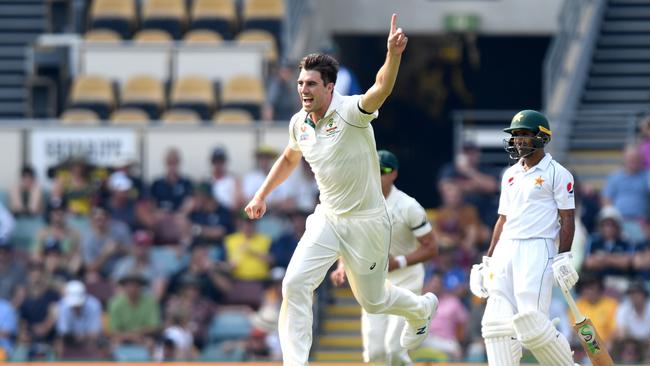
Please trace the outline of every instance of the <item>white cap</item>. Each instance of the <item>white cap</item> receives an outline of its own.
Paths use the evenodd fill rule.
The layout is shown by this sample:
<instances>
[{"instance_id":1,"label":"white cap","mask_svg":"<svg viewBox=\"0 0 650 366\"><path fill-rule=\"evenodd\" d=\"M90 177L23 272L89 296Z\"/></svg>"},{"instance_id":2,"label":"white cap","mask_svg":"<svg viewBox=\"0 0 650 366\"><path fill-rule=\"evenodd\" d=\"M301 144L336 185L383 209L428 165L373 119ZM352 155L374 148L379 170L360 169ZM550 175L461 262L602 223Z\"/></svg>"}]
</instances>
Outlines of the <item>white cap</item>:
<instances>
[{"instance_id":1,"label":"white cap","mask_svg":"<svg viewBox=\"0 0 650 366\"><path fill-rule=\"evenodd\" d=\"M132 181L125 173L120 171L116 171L110 175L108 181L108 185L111 190L122 192L127 191L132 188Z\"/></svg>"},{"instance_id":2,"label":"white cap","mask_svg":"<svg viewBox=\"0 0 650 366\"><path fill-rule=\"evenodd\" d=\"M598 220L599 222L606 219L610 219L614 220L620 227L622 224L623 220L622 216L618 210L613 206L609 205L610 206L606 206L601 209L598 215Z\"/></svg>"},{"instance_id":3,"label":"white cap","mask_svg":"<svg viewBox=\"0 0 650 366\"><path fill-rule=\"evenodd\" d=\"M63 302L67 305L72 307L81 305L85 302L86 298L86 290L85 286L81 281L74 280L67 283L64 290L64 295Z\"/></svg>"}]
</instances>

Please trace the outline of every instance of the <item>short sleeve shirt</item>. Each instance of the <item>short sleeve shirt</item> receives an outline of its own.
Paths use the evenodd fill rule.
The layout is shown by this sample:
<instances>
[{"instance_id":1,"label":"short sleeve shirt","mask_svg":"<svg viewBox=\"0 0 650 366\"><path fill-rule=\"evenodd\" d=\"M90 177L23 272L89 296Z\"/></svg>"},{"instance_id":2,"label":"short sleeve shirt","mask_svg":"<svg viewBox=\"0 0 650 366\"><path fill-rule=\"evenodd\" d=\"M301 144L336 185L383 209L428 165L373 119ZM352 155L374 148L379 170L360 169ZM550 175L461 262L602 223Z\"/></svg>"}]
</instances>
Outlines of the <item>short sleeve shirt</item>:
<instances>
[{"instance_id":1,"label":"short sleeve shirt","mask_svg":"<svg viewBox=\"0 0 650 366\"><path fill-rule=\"evenodd\" d=\"M503 176L501 186L501 193L498 213L507 217L500 239L520 239L543 238L555 240L560 230L558 209L575 209L574 194L574 180L568 170L552 159L551 155L547 153L543 159L535 166L526 171L520 162L507 169Z\"/></svg>"},{"instance_id":2,"label":"short sleeve shirt","mask_svg":"<svg viewBox=\"0 0 650 366\"><path fill-rule=\"evenodd\" d=\"M413 198L393 186L386 200L388 209L391 216L392 228L390 254L393 256L404 255L408 255L418 248L419 244L417 238L430 232L433 229L428 220L424 208Z\"/></svg>"},{"instance_id":3,"label":"short sleeve shirt","mask_svg":"<svg viewBox=\"0 0 650 366\"><path fill-rule=\"evenodd\" d=\"M378 110L370 114L363 112L359 105L361 95L343 96L334 91L330 107L322 119L318 121L311 121L304 109L292 117L289 129L289 147L294 150L299 150L311 167L319 188L321 205L337 215L381 208L385 203L381 190L379 164L373 129L370 122L378 116Z\"/></svg>"}]
</instances>

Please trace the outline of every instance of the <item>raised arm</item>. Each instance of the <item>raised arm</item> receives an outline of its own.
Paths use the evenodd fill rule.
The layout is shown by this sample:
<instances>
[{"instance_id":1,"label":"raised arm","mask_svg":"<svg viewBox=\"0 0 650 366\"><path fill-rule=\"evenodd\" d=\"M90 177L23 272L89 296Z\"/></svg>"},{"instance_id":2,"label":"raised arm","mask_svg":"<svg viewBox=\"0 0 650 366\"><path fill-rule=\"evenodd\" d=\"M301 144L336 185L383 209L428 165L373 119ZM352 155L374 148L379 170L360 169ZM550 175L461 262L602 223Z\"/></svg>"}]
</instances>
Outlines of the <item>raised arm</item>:
<instances>
[{"instance_id":1,"label":"raised arm","mask_svg":"<svg viewBox=\"0 0 650 366\"><path fill-rule=\"evenodd\" d=\"M266 210L266 205L264 201L271 191L287 179L299 163L302 156L301 152L298 150L294 150L288 146L276 161L271 169L262 185L257 191L252 199L245 208L245 211L248 215L250 219L258 219L263 216Z\"/></svg>"},{"instance_id":2,"label":"raised arm","mask_svg":"<svg viewBox=\"0 0 650 366\"><path fill-rule=\"evenodd\" d=\"M376 76L375 82L361 98L361 108L365 111L371 113L379 109L387 98L391 93L395 83L401 59L402 54L406 47L408 39L401 28L397 28L397 14L392 14L389 34L387 44L387 53L385 61Z\"/></svg>"}]
</instances>

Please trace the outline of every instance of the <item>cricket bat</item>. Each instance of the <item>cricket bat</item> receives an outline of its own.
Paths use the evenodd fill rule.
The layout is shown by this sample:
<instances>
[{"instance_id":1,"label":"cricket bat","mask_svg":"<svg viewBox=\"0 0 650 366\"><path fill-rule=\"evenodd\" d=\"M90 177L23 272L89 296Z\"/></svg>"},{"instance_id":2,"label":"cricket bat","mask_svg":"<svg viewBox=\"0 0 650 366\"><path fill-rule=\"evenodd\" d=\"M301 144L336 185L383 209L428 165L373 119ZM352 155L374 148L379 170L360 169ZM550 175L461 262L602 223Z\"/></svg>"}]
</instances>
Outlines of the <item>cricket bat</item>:
<instances>
[{"instance_id":1,"label":"cricket bat","mask_svg":"<svg viewBox=\"0 0 650 366\"><path fill-rule=\"evenodd\" d=\"M573 314L576 321L573 326L583 347L592 363L593 366L614 366L613 360L596 330L591 320L583 315L579 310L570 292L562 286L560 286L561 290L570 309Z\"/></svg>"}]
</instances>

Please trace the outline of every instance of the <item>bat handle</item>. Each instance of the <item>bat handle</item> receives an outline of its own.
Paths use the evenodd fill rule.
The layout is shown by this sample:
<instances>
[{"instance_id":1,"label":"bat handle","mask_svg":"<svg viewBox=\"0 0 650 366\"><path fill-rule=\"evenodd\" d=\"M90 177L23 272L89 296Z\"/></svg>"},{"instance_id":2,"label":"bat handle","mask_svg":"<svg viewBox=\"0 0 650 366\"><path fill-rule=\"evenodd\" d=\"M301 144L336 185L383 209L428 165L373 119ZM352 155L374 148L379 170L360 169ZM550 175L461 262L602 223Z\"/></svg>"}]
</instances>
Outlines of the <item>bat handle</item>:
<instances>
[{"instance_id":1,"label":"bat handle","mask_svg":"<svg viewBox=\"0 0 650 366\"><path fill-rule=\"evenodd\" d=\"M576 325L577 324L583 322L586 318L579 310L576 303L571 294L570 291L563 286L559 285L561 286L559 286L566 301L571 311L574 316Z\"/></svg>"}]
</instances>

